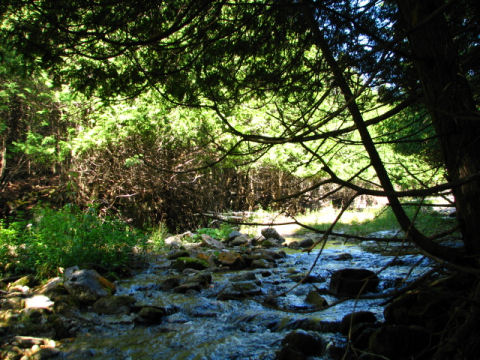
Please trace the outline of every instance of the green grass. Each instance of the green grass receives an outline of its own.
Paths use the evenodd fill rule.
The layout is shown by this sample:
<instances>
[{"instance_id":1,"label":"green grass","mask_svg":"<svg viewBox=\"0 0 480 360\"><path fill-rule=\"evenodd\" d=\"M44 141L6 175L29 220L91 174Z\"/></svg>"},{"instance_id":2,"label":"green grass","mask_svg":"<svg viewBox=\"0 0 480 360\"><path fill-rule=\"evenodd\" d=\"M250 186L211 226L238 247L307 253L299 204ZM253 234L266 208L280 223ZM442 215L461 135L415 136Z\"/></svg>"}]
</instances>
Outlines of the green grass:
<instances>
[{"instance_id":1,"label":"green grass","mask_svg":"<svg viewBox=\"0 0 480 360\"><path fill-rule=\"evenodd\" d=\"M110 218L100 218L94 208L83 212L73 206L67 206L59 210L55 210L48 208L37 208L32 219L21 221L10 222L8 226L0 222L0 272L7 274L15 274L34 273L40 280L58 274L59 268L65 268L75 265L82 267L100 267L113 274L121 272L131 262L133 249L137 247L145 247L147 237L141 232L130 227L118 219Z\"/></svg>"},{"instance_id":2,"label":"green grass","mask_svg":"<svg viewBox=\"0 0 480 360\"><path fill-rule=\"evenodd\" d=\"M342 217L335 227L334 232L342 231L353 235L364 236L381 231L394 230L400 230L400 227L390 207L370 208L363 210L351 211L347 211ZM456 226L457 222L455 218L450 218L439 212L433 210L427 207L422 208L415 217L416 208L408 206L404 208L410 219L415 219L415 226L426 235L430 236L448 230ZM334 220L337 215L338 211L331 208L325 208L318 212L314 212L299 216L298 220L319 230L326 230ZM300 229L299 234L307 232L307 229Z\"/></svg>"}]
</instances>

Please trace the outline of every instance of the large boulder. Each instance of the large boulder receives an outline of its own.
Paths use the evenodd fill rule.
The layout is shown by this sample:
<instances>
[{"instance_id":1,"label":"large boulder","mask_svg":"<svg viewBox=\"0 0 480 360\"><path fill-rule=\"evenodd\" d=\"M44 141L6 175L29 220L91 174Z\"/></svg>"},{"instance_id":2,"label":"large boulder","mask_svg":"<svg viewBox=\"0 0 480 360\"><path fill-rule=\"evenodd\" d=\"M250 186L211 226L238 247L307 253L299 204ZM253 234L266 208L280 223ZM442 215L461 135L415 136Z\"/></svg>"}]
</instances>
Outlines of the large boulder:
<instances>
[{"instance_id":1,"label":"large boulder","mask_svg":"<svg viewBox=\"0 0 480 360\"><path fill-rule=\"evenodd\" d=\"M90 270L80 269L76 266L71 268L66 269L65 273L64 286L68 293L77 300L84 303L92 303L101 298L112 294L115 290L115 285L94 270Z\"/></svg>"},{"instance_id":2,"label":"large boulder","mask_svg":"<svg viewBox=\"0 0 480 360\"><path fill-rule=\"evenodd\" d=\"M378 329L370 336L368 352L393 360L410 359L418 359L422 354L425 359L430 357L425 355L425 351L431 343L431 334L423 327L412 325L385 325Z\"/></svg>"},{"instance_id":3,"label":"large boulder","mask_svg":"<svg viewBox=\"0 0 480 360\"><path fill-rule=\"evenodd\" d=\"M309 356L317 356L322 354L325 350L326 346L325 342L317 333L304 331L305 330L296 330L286 335L282 342L282 349L277 353L276 360L284 360L305 359Z\"/></svg>"},{"instance_id":4,"label":"large boulder","mask_svg":"<svg viewBox=\"0 0 480 360\"><path fill-rule=\"evenodd\" d=\"M367 292L376 291L379 283L379 277L373 272L366 269L354 269L348 268L346 269L342 269L337 271L332 274L330 282L330 291L339 296L356 296Z\"/></svg>"},{"instance_id":5,"label":"large boulder","mask_svg":"<svg viewBox=\"0 0 480 360\"><path fill-rule=\"evenodd\" d=\"M261 232L262 236L266 239L273 239L277 240L281 242L284 242L285 240L277 231L277 230L271 227L267 228L265 228L261 230Z\"/></svg>"}]
</instances>

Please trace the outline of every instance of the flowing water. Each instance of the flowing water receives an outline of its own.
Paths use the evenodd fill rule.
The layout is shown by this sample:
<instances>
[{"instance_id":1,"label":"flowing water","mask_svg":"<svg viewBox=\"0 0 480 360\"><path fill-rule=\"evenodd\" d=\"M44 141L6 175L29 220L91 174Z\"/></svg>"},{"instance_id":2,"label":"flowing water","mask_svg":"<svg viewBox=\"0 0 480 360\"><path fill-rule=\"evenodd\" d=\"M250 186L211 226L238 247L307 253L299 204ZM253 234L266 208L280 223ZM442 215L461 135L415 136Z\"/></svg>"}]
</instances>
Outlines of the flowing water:
<instances>
[{"instance_id":1,"label":"flowing water","mask_svg":"<svg viewBox=\"0 0 480 360\"><path fill-rule=\"evenodd\" d=\"M396 257L392 254L399 245L389 245L387 251L379 251L378 246L367 242L355 245L333 240L324 250L311 274L316 282L294 286L303 272L307 272L317 257L318 250L308 253L287 250L287 257L277 260L275 268L213 273L213 280L210 287L198 292L182 294L160 290L158 284L175 273L168 260L162 259L153 262L148 269L131 278L117 282L117 294L134 296L137 306L157 306L173 309L158 325L148 326L134 323L134 314L124 315L101 315L88 311L77 315L89 321L89 325L70 343L63 343L64 359L129 359L136 360L159 359L274 359L286 334L297 328L319 331L330 346L342 346L346 340L338 331L338 323L346 314L356 311L367 310L374 313L379 321L383 320L383 298L363 300L349 300L319 311L305 301L307 293L314 288L320 291L328 289L329 278L333 271L344 268L366 268L377 272L381 280L377 294L385 293L397 286L402 286L429 270L429 262L421 256L413 254ZM234 282L248 286L252 296L239 300L220 300L220 294ZM332 296L322 295L330 305L340 300ZM275 294L279 295L265 305L265 298Z\"/></svg>"}]
</instances>

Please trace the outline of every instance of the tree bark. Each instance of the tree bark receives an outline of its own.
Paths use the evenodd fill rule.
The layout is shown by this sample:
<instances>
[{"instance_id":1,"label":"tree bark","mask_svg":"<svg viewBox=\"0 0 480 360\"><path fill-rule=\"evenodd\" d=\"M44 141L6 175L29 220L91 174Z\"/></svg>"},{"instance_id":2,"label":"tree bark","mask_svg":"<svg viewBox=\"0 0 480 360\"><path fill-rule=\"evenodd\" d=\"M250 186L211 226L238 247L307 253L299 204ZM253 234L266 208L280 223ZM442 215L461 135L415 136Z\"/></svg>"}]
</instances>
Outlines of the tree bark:
<instances>
[{"instance_id":1,"label":"tree bark","mask_svg":"<svg viewBox=\"0 0 480 360\"><path fill-rule=\"evenodd\" d=\"M437 0L396 0L408 39L412 57L418 73L423 89L425 101L440 141L449 181L455 182L461 179L480 172L480 158L478 154L480 147L480 117L475 105L469 84L460 67L457 50L442 11L438 11L444 2ZM473 256L480 255L480 181L477 179L461 186L453 188L458 216L467 252Z\"/></svg>"}]
</instances>

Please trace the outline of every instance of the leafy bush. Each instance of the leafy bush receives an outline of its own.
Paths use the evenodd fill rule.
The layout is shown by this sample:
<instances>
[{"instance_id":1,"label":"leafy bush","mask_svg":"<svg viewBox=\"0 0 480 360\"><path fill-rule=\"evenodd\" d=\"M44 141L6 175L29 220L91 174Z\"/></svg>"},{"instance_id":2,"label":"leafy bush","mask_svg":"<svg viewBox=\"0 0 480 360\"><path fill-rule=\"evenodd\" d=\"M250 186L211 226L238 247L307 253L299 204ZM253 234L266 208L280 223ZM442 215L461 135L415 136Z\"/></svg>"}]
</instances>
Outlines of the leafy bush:
<instances>
[{"instance_id":1,"label":"leafy bush","mask_svg":"<svg viewBox=\"0 0 480 360\"><path fill-rule=\"evenodd\" d=\"M0 262L15 273L36 273L39 278L44 278L56 274L59 267L67 267L75 265L82 267L101 267L113 272L119 271L127 265L131 257L133 247L145 245L146 237L141 233L131 228L121 221L111 218L99 218L96 210L92 208L84 212L70 206L66 206L60 210L54 210L47 208L39 208L35 210L32 222L22 221L13 222L7 227L0 223Z\"/></svg>"}]
</instances>

